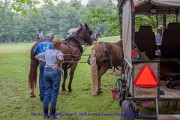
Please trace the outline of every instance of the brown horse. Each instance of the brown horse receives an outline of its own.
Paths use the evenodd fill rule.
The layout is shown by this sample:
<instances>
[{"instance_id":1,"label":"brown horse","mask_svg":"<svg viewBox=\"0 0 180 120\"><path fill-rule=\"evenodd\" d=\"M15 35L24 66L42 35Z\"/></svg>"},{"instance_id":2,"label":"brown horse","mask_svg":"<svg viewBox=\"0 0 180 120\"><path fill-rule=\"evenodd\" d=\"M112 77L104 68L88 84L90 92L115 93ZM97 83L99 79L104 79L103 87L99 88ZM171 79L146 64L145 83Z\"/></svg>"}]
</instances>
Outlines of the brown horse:
<instances>
[{"instance_id":1,"label":"brown horse","mask_svg":"<svg viewBox=\"0 0 180 120\"><path fill-rule=\"evenodd\" d=\"M91 38L92 32L90 28L89 28L87 24L84 25L86 26L83 26L80 24L81 27L77 30L76 34L74 34L71 36L65 39L61 45L61 50L64 55L64 62L62 65L64 72L62 88L62 91L66 91L65 87L65 83L67 76L67 69L71 68L70 69L70 80L68 86L69 92L73 91L72 90L71 86L74 74L74 72L77 66L78 62L80 59L83 52L83 48L82 45L85 44L92 45L93 42ZM29 85L31 92L32 93L30 93L32 97L35 97L35 93L37 82L37 73L38 61L33 57L35 56L34 49L38 44L37 42L32 48L31 51L31 61L29 77Z\"/></svg>"},{"instance_id":2,"label":"brown horse","mask_svg":"<svg viewBox=\"0 0 180 120\"><path fill-rule=\"evenodd\" d=\"M113 67L118 69L117 66L122 66L123 64L123 52L122 41L119 41L115 43L103 42L102 42L95 44L95 45L92 49L91 55L90 59L93 60L93 56L94 56L94 60L97 62L95 62L97 66L97 76L98 82L95 82L98 84L97 89L97 91L94 91L98 93L96 94L100 94L102 92L101 83L101 78L103 74L105 74L108 69L113 68ZM91 67L92 65L92 60L91 62Z\"/></svg>"}]
</instances>

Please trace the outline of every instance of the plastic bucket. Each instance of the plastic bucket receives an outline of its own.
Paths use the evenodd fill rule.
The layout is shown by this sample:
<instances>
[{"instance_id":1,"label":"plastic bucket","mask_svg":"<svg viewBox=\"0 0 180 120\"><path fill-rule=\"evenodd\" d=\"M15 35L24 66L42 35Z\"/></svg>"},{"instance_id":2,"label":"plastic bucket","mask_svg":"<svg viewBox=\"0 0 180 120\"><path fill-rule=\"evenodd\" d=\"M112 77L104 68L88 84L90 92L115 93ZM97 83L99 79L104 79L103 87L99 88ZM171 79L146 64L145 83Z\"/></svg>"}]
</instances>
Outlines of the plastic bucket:
<instances>
[{"instance_id":1,"label":"plastic bucket","mask_svg":"<svg viewBox=\"0 0 180 120\"><path fill-rule=\"evenodd\" d=\"M112 88L111 91L112 95L112 99L117 99L119 95L118 96L119 92L119 89L117 88Z\"/></svg>"}]
</instances>

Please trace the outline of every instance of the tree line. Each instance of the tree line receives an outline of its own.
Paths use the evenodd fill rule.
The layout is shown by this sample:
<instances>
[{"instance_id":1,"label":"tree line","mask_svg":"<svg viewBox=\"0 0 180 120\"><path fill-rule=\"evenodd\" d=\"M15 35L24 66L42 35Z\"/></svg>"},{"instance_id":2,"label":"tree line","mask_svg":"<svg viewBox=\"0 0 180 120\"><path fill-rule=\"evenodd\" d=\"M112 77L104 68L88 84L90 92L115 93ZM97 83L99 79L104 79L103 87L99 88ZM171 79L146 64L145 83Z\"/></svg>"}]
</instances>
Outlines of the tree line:
<instances>
[{"instance_id":1,"label":"tree line","mask_svg":"<svg viewBox=\"0 0 180 120\"><path fill-rule=\"evenodd\" d=\"M55 34L58 37L63 38L67 38L67 31L71 28L78 28L80 23L87 23L93 31L94 33L101 32L103 36L109 36L120 35L119 20L118 8L112 2L112 0L90 0L86 6L81 4L81 0L71 0L69 3L62 0L56 4L51 3L54 0L43 0L47 3L39 7L35 7L38 1L39 0L30 0L26 1L22 0L13 2L15 3L7 2L10 0L5 0L5 2L0 2L0 31L0 43L19 42L26 42L35 41L37 31L42 28L44 34L51 33ZM151 15L147 16L141 15L136 15L136 24L135 29L138 30L140 25L152 25L154 31L156 31L157 23L157 16L153 16ZM167 17L167 23L174 21L176 17L173 14ZM162 16L159 16L159 23L157 24L162 24Z\"/></svg>"},{"instance_id":2,"label":"tree line","mask_svg":"<svg viewBox=\"0 0 180 120\"><path fill-rule=\"evenodd\" d=\"M69 3L62 0L57 4L45 4L38 8L34 9L28 9L24 11L19 10L21 11L19 12L16 7L16 11L12 9L12 3L5 1L7 2L0 2L0 28L1 26L0 33L0 41L1 43L8 42L6 43L13 42L26 42L35 41L36 37L36 34L39 29L42 28L44 34L51 33L55 34L58 37L62 38L66 38L67 36L67 31L71 28L75 28L79 27L79 24L82 23L82 24L87 23L93 31L94 32L100 32L105 36L119 35L119 20L117 8L111 1L112 0L89 0L88 4L86 6L81 4L81 2L77 0L71 0Z\"/></svg>"}]
</instances>

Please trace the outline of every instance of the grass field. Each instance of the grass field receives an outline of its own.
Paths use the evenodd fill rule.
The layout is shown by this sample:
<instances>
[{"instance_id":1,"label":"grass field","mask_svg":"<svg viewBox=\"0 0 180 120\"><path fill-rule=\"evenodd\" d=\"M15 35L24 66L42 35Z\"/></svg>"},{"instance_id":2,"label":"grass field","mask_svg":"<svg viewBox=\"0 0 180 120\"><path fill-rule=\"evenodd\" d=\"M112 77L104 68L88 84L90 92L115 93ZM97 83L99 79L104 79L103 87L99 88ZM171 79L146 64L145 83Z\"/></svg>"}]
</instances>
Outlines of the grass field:
<instances>
[{"instance_id":1,"label":"grass field","mask_svg":"<svg viewBox=\"0 0 180 120\"><path fill-rule=\"evenodd\" d=\"M34 43L18 43L16 44L0 44L0 66L1 64L0 71L0 120L18 120L16 119L22 120L26 119L27 120L36 120L43 119L42 115L43 113L42 102L40 102L38 94L39 94L39 89L37 88L37 98L29 98L28 80L28 76L30 63L29 55L30 53L30 49ZM108 114L120 113L120 109L118 105L118 101L115 101L109 108L105 109L112 101L110 89L114 86L117 78L117 76L112 76L108 74L104 75L102 79L103 89L103 93L98 96L91 96L91 75L90 66L85 63L79 63L77 68L75 74L72 85L73 91L72 93L64 92L60 91L60 94L58 98L57 107L57 113L61 114L60 119L65 120L107 120L111 119L112 120L118 120L121 116L114 116L110 117ZM99 39L102 41L107 41L114 42L119 40L119 36L114 36L116 37L104 38ZM92 46L86 48L84 54L89 54ZM84 56L80 61L87 61L88 56ZM92 114L90 113L102 114L98 116L88 115L85 114Z\"/></svg>"}]
</instances>

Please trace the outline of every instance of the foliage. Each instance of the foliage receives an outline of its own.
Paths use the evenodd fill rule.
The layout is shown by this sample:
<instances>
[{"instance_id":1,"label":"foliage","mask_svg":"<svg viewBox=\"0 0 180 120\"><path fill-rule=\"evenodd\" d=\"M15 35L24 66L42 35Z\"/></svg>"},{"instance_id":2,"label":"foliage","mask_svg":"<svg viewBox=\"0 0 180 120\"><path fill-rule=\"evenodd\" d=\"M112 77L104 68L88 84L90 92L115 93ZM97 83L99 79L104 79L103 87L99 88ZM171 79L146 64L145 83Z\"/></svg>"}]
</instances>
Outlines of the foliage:
<instances>
[{"instance_id":1,"label":"foliage","mask_svg":"<svg viewBox=\"0 0 180 120\"><path fill-rule=\"evenodd\" d=\"M22 14L16 11L16 12L11 10L6 4L7 3L1 3L0 1L0 19L2 22L1 21L0 26L2 28L0 31L0 42L12 42L31 41L35 41L36 32L37 32L39 28L42 28L45 35L50 32L55 33L57 37L65 38L67 37L66 35L68 30L73 27L78 27L79 25L83 20L83 16L86 12L85 6L81 5L79 1L75 0L74 1L74 2L69 3L62 1L59 4L55 5L44 4L42 7L38 8L38 12L36 13L32 10L27 10L27 14ZM17 5L19 2L23 2L18 0ZM27 3L22 3L25 4Z\"/></svg>"},{"instance_id":2,"label":"foliage","mask_svg":"<svg viewBox=\"0 0 180 120\"><path fill-rule=\"evenodd\" d=\"M171 15L167 16L167 23L175 22L176 20L176 15ZM180 20L180 15L178 15L178 20Z\"/></svg>"},{"instance_id":3,"label":"foliage","mask_svg":"<svg viewBox=\"0 0 180 120\"><path fill-rule=\"evenodd\" d=\"M135 20L136 24L136 28L135 26L136 32L138 30L140 26L145 25L151 25L153 29L154 28L157 26L156 22L157 24L156 19L156 17L155 16L151 16L150 14L150 16L140 15L136 15L136 20L135 18L136 22Z\"/></svg>"},{"instance_id":4,"label":"foliage","mask_svg":"<svg viewBox=\"0 0 180 120\"><path fill-rule=\"evenodd\" d=\"M80 23L87 23L94 32L100 32L104 36L119 35L119 19L117 7L113 4L112 4L111 0L89 0L88 4L85 6L81 4L80 0L72 0L68 3L63 0L48 0L42 0L46 3L40 6L40 0L13 0L9 2L11 0L6 0L0 2L0 28L1 26L0 33L0 43L8 42L22 42L22 41L26 42L35 41L37 31L42 27L44 35L50 32L56 34L57 37L66 38L67 36L67 31L71 28L78 28ZM136 15L136 30L138 30L140 25L152 25L154 32L156 29L156 16L152 16ZM175 21L175 16L170 14L167 18L167 23ZM158 18L159 20L159 24L162 24L162 17L160 14Z\"/></svg>"},{"instance_id":5,"label":"foliage","mask_svg":"<svg viewBox=\"0 0 180 120\"><path fill-rule=\"evenodd\" d=\"M157 27L157 23L159 25L163 25L163 15L156 15L158 16L152 15L145 15L147 16L143 15L136 15L136 20L135 18L136 22L135 20L136 25L135 26L135 30L138 31L139 27L143 25L148 25L152 26L154 32L156 32ZM168 23L175 22L176 20L176 15L166 15L167 23L168 26Z\"/></svg>"},{"instance_id":6,"label":"foliage","mask_svg":"<svg viewBox=\"0 0 180 120\"><path fill-rule=\"evenodd\" d=\"M5 42L22 42L22 41L26 42L35 41L37 31L42 27L44 35L50 32L56 34L57 37L66 38L67 36L67 31L71 28L78 28L80 23L85 24L83 23L88 23L93 32L97 32L101 31L105 35L103 36L119 35L119 29L118 16L115 7L110 0L90 0L87 6L81 4L80 0L72 0L68 3L63 0L61 0L55 4L54 3L55 0L44 0L45 4L40 7L36 7L40 4L40 0L20 0L8 2L9 1L5 0L5 2L0 2L0 20L2 21L0 24L1 29L0 32L0 43Z\"/></svg>"},{"instance_id":7,"label":"foliage","mask_svg":"<svg viewBox=\"0 0 180 120\"><path fill-rule=\"evenodd\" d=\"M92 25L95 30L102 32L100 33L104 33L105 36L118 35L119 35L119 20L118 13L115 6L113 5L111 1L107 0L100 0L98 1L94 0L90 0L87 6L89 7L89 9L88 13L84 16L86 21Z\"/></svg>"}]
</instances>

